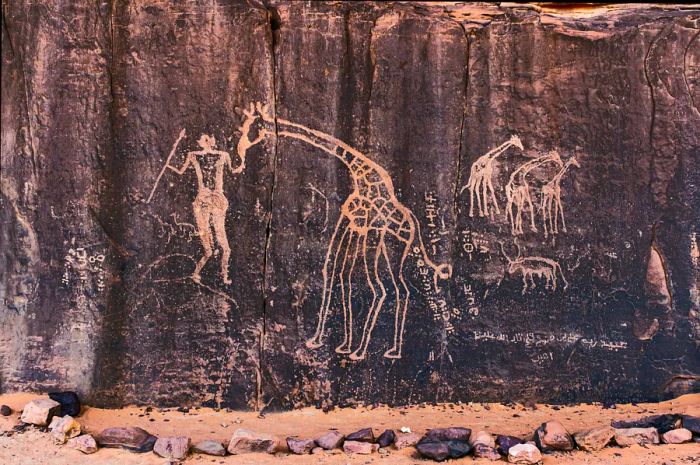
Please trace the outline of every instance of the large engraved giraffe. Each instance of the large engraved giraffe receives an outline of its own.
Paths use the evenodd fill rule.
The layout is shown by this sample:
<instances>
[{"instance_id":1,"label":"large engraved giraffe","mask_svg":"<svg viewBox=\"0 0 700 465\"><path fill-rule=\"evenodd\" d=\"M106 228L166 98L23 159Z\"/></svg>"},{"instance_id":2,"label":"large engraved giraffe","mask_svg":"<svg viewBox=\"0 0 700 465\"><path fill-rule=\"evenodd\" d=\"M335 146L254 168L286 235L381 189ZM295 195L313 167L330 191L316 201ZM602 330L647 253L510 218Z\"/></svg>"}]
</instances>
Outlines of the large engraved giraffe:
<instances>
[{"instance_id":1,"label":"large engraved giraffe","mask_svg":"<svg viewBox=\"0 0 700 465\"><path fill-rule=\"evenodd\" d=\"M523 151L523 146L518 136L514 135L507 141L480 157L472 164L467 185L461 190L469 189L470 195L470 205L469 216L474 217L474 211L475 198L477 203L480 217L489 216L489 196L491 197L496 214L500 214L500 211L492 182L493 171L495 166L495 160L510 147L516 147Z\"/></svg>"},{"instance_id":2,"label":"large engraved giraffe","mask_svg":"<svg viewBox=\"0 0 700 465\"><path fill-rule=\"evenodd\" d=\"M567 232L564 215L564 210L561 201L561 181L564 175L570 166L581 167L575 157L568 159L558 173L553 176L553 178L542 187L541 210L543 221L544 234L546 238L549 231L552 234L558 234L558 228L559 216L561 219L563 232Z\"/></svg>"},{"instance_id":3,"label":"large engraved giraffe","mask_svg":"<svg viewBox=\"0 0 700 465\"><path fill-rule=\"evenodd\" d=\"M395 359L401 358L405 320L409 303L410 291L404 275L404 266L411 251L421 254L426 265L432 268L435 288L438 293L437 279L449 279L453 268L447 264L436 264L429 257L421 238L418 220L412 212L397 199L391 179L385 169L354 148L330 135L286 120L272 117L266 107L259 103L244 111L245 119L241 128L242 135L239 143L238 154L244 161L247 150L268 135L300 140L337 158L346 166L352 179L353 191L341 206L340 215L330 240L323 266L323 294L314 335L306 341L306 346L315 349L323 346L326 322L332 301L335 278L339 277L344 321L344 341L334 350L338 353L347 354L352 361L364 359L380 311L387 295L385 284L380 275L380 266L388 268L388 279L396 295L394 314L394 334L392 347L384 353L384 357ZM363 327L361 339L357 346L353 346L353 273L358 261L364 272L364 277L373 297Z\"/></svg>"},{"instance_id":4,"label":"large engraved giraffe","mask_svg":"<svg viewBox=\"0 0 700 465\"><path fill-rule=\"evenodd\" d=\"M537 231L535 224L535 213L531 195L529 183L527 178L532 171L548 163L552 162L557 164L560 168L564 165L559 155L555 150L547 154L524 163L511 173L509 181L505 187L505 191L507 200L506 215L510 222L512 235L523 234L522 221L523 212L527 209L530 213L531 231Z\"/></svg>"}]
</instances>

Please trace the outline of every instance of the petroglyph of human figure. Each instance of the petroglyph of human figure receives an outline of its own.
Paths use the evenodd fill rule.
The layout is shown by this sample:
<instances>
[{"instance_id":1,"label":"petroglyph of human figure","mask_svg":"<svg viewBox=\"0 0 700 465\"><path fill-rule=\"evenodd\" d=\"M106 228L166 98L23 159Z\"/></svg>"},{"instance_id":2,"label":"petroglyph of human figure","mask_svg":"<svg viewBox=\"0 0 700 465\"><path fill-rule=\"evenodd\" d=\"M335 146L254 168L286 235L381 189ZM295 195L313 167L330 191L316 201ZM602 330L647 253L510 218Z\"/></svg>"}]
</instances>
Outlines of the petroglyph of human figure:
<instances>
[{"instance_id":1,"label":"petroglyph of human figure","mask_svg":"<svg viewBox=\"0 0 700 465\"><path fill-rule=\"evenodd\" d=\"M522 257L520 247L515 241L518 253L515 259L509 258L504 249L501 242L501 250L508 263L508 273L512 275L520 273L523 280L523 288L522 293L525 294L528 290L536 288L535 277L544 278L545 282L545 289L553 291L557 289L558 275L564 283L564 289L568 288L568 283L565 278L561 267L557 261L539 256L534 256Z\"/></svg>"},{"instance_id":2,"label":"petroglyph of human figure","mask_svg":"<svg viewBox=\"0 0 700 465\"><path fill-rule=\"evenodd\" d=\"M565 222L563 206L561 200L561 181L564 175L570 166L580 167L575 157L568 159L558 173L553 176L553 178L542 187L541 210L543 221L544 234L546 238L549 231L553 234L558 234L558 228L559 216L561 219L563 232L567 231Z\"/></svg>"},{"instance_id":3,"label":"petroglyph of human figure","mask_svg":"<svg viewBox=\"0 0 700 465\"><path fill-rule=\"evenodd\" d=\"M496 158L506 151L509 147L516 147L523 151L523 146L518 136L514 135L509 140L480 157L471 165L470 176L467 184L460 193L468 188L470 193L470 205L469 216L474 217L474 208L475 198L477 203L480 217L489 216L489 197L491 197L496 214L500 214L500 211L492 182L492 177L496 162Z\"/></svg>"},{"instance_id":4,"label":"petroglyph of human figure","mask_svg":"<svg viewBox=\"0 0 700 465\"><path fill-rule=\"evenodd\" d=\"M240 173L244 166L242 158L239 168L233 169L231 158L228 152L216 149L216 141L213 136L202 134L197 142L201 150L187 152L185 161L181 167L177 168L170 165L170 161L180 140L186 135L183 129L170 154L163 169L167 168L182 176L191 167L195 170L197 181L197 195L192 205L197 229L197 234L201 241L204 253L197 263L191 277L196 283L201 283L201 271L213 254L216 242L221 250L220 274L224 284L232 284L229 275L229 263L231 250L228 241L225 224L227 208L229 204L224 192L224 171L227 167L232 174ZM149 202L163 173L162 170L147 201Z\"/></svg>"},{"instance_id":5,"label":"petroglyph of human figure","mask_svg":"<svg viewBox=\"0 0 700 465\"><path fill-rule=\"evenodd\" d=\"M506 213L508 219L511 225L511 231L513 235L522 234L523 211L529 210L531 226L531 230L536 232L534 207L531 196L528 177L532 171L548 163L555 163L561 168L563 164L559 155L555 150L547 154L524 163L511 173L509 181L505 187L505 191L507 200Z\"/></svg>"},{"instance_id":6,"label":"petroglyph of human figure","mask_svg":"<svg viewBox=\"0 0 700 465\"><path fill-rule=\"evenodd\" d=\"M302 141L335 157L343 163L349 171L353 184L353 191L343 204L327 250L323 268L323 294L315 333L306 343L307 347L314 349L323 345L326 322L332 301L335 278L339 277L341 292L341 303L344 319L344 341L334 350L338 353L349 354L350 359L357 360L364 359L380 312L387 295L385 281L380 274L380 267L386 267L388 276L384 276L395 292L393 346L383 354L386 358L401 358L405 320L408 309L410 293L404 274L404 266L411 251L421 254L426 265L432 268L435 288L438 293L437 279L449 279L452 271L450 265L435 263L429 258L421 238L418 220L413 213L396 198L392 182L387 172L379 165L349 145L329 135L283 119L273 119L264 106L258 104L245 112L246 116L242 129L241 143L246 150L255 144L249 140L255 125L258 132L257 142L264 135L273 134ZM357 265L363 268L364 282L372 293L372 299L363 328L360 342L356 346L353 340L353 273Z\"/></svg>"}]
</instances>

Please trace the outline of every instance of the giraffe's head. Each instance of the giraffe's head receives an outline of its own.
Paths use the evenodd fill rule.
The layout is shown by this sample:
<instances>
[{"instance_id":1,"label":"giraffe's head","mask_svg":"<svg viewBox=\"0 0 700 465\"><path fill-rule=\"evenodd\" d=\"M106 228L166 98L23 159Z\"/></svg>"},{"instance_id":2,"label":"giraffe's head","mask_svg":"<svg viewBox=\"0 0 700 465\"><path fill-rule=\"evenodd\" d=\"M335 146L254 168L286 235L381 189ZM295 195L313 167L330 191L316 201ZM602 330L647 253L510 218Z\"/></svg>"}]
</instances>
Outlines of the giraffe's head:
<instances>
[{"instance_id":1,"label":"giraffe's head","mask_svg":"<svg viewBox=\"0 0 700 465\"><path fill-rule=\"evenodd\" d=\"M524 148L519 136L515 135L511 136L511 137L509 142L515 147L519 148L520 150L524 150Z\"/></svg>"},{"instance_id":2,"label":"giraffe's head","mask_svg":"<svg viewBox=\"0 0 700 465\"><path fill-rule=\"evenodd\" d=\"M259 143L268 135L273 133L274 120L269 111L269 106L256 101L255 105L251 102L248 108L243 110L243 114L244 118L241 126L238 128L241 133L237 148L237 152L241 162L240 166L237 170L241 171L245 165L245 160L248 149Z\"/></svg>"}]
</instances>

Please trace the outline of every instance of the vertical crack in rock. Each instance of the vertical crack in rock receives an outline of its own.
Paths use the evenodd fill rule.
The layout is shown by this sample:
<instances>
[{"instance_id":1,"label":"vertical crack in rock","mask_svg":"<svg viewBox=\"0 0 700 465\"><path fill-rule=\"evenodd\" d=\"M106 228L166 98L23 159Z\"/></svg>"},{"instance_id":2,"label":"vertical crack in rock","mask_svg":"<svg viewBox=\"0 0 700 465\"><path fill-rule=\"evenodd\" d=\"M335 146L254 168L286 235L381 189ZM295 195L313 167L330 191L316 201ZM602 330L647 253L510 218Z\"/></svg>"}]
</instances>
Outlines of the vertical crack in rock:
<instances>
[{"instance_id":1,"label":"vertical crack in rock","mask_svg":"<svg viewBox=\"0 0 700 465\"><path fill-rule=\"evenodd\" d=\"M259 356L256 377L257 386L256 393L256 410L262 410L263 400L263 367L265 348L265 340L267 324L267 271L269 256L272 231L272 220L274 208L274 193L276 184L278 148L278 130L277 115L276 66L277 32L281 26L280 19L274 7L266 5L265 10L267 14L267 23L266 28L269 33L270 55L270 72L272 96L272 109L275 131L272 166L272 184L270 190L269 205L263 258L261 291L262 303L262 326L260 330Z\"/></svg>"},{"instance_id":2,"label":"vertical crack in rock","mask_svg":"<svg viewBox=\"0 0 700 465\"><path fill-rule=\"evenodd\" d=\"M700 115L700 111L696 105L692 92L688 83L687 74L687 56L692 44L697 40L700 35L700 30L690 40L685 48L683 58L683 78L687 93L688 93L691 105L694 110Z\"/></svg>"},{"instance_id":3,"label":"vertical crack in rock","mask_svg":"<svg viewBox=\"0 0 700 465\"><path fill-rule=\"evenodd\" d=\"M457 21L464 34L466 50L465 73L465 77L463 101L463 108L460 126L457 159L457 170L453 195L453 203L452 207L453 213L453 217L455 224L455 229L457 226L457 200L459 193L459 187L461 182L462 162L463 142L464 128L466 117L468 102L468 96L470 76L470 50L471 42L468 36L468 32L461 21Z\"/></svg>"}]
</instances>

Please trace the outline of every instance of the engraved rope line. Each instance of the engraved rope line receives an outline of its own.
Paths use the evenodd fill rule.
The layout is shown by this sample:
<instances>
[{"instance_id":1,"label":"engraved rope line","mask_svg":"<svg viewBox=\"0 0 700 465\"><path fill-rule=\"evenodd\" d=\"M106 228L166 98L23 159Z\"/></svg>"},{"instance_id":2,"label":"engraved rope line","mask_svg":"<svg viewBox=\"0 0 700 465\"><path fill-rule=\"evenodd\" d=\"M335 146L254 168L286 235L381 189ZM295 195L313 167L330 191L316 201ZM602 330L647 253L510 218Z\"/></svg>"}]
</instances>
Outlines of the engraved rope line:
<instances>
[{"instance_id":1,"label":"engraved rope line","mask_svg":"<svg viewBox=\"0 0 700 465\"><path fill-rule=\"evenodd\" d=\"M339 278L343 319L343 342L334 350L338 353L347 354L352 361L364 359L381 309L387 296L386 287L379 273L380 266L386 266L390 283L396 295L394 314L394 335L391 348L384 353L384 357L395 359L401 358L406 314L408 310L410 294L404 275L405 262L412 251L421 255L424 264L432 269L435 289L439 293L438 280L451 278L452 268L447 264L437 264L430 259L422 240L419 223L414 213L397 199L391 178L384 168L354 148L330 135L283 119L275 119L269 114L267 106L257 103L246 110L238 147L239 158L245 160L246 151L268 135L290 138L302 141L339 159L348 168L353 184L353 191L341 206L338 219L328 247L323 267L323 292L315 334L305 342L308 348L316 349L323 345L327 318L333 300L335 279ZM361 340L357 345L353 339L354 316L352 307L354 284L353 278L356 266L360 266L365 283L372 293L372 300L362 330ZM256 138L250 139L254 127L258 131Z\"/></svg>"}]
</instances>

